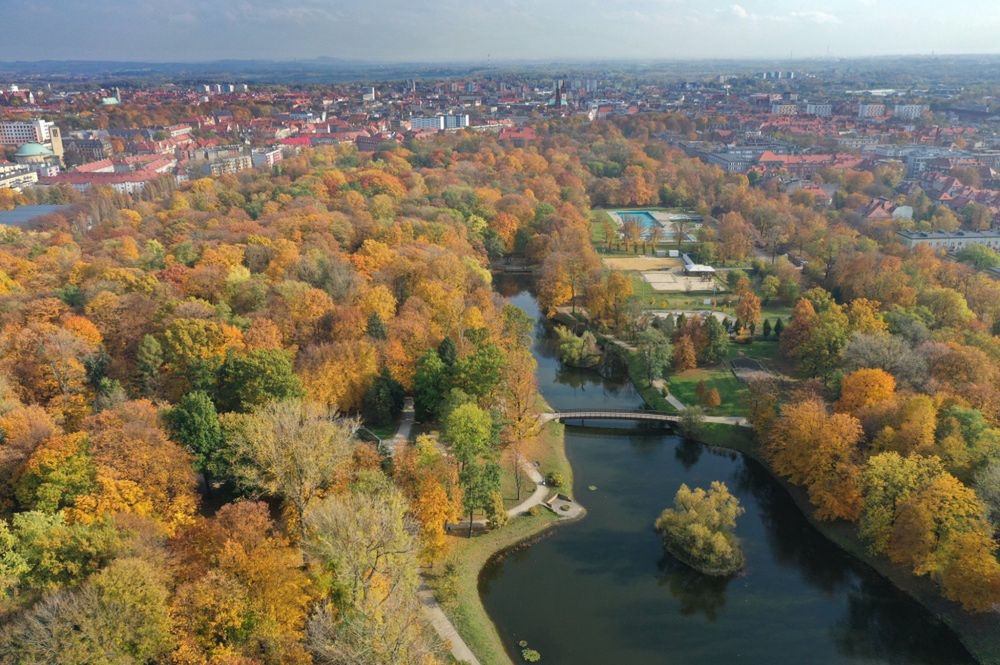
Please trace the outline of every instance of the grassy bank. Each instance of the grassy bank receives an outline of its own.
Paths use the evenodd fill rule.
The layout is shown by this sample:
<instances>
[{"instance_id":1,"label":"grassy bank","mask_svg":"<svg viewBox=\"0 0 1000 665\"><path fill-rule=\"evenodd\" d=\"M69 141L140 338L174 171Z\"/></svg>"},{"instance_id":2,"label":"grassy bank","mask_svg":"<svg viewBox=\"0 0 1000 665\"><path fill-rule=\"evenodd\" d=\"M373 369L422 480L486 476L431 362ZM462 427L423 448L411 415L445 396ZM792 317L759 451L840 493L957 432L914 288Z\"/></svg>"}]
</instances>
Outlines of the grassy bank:
<instances>
[{"instance_id":1,"label":"grassy bank","mask_svg":"<svg viewBox=\"0 0 1000 665\"><path fill-rule=\"evenodd\" d=\"M483 665L513 665L505 650L504 645L493 623L482 604L478 589L478 581L480 572L489 559L497 553L536 536L555 524L559 519L547 509L534 516L527 515L515 519L500 529L470 538L459 536L449 537L448 553L437 567L438 573L447 564L454 565L454 578L455 600L442 605L445 612L465 641ZM533 602L527 597L524 602Z\"/></svg>"},{"instance_id":2,"label":"grassy bank","mask_svg":"<svg viewBox=\"0 0 1000 665\"><path fill-rule=\"evenodd\" d=\"M512 520L502 528L469 538L458 535L449 536L446 554L436 565L432 574L431 584L439 583L440 578L435 579L449 564L454 567L453 578L454 600L443 604L443 609L464 639L483 665L513 665L497 631L481 602L478 587L479 575L484 565L496 554L533 538L559 522L558 518L546 509L540 509L536 515L526 515ZM551 471L558 472L566 481L567 488L572 488L572 470L565 453L564 428L559 422L546 425L536 440L525 445L522 452L527 461L538 462L540 472L544 475ZM506 496L514 488L512 466L508 462L505 466L503 490ZM522 499L532 491L533 485L527 480L522 493ZM563 493L570 493L571 489L563 489ZM525 602L534 602L526 597Z\"/></svg>"}]
</instances>

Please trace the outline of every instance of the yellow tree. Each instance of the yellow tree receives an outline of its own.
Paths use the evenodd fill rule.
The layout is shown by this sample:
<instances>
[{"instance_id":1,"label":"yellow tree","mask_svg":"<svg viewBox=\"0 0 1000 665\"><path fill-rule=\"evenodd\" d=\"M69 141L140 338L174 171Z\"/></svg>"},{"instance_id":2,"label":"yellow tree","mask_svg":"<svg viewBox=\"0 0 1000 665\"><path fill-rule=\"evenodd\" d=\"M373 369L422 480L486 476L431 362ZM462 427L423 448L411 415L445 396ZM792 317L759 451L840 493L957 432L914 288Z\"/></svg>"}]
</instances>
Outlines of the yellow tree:
<instances>
[{"instance_id":1,"label":"yellow tree","mask_svg":"<svg viewBox=\"0 0 1000 665\"><path fill-rule=\"evenodd\" d=\"M858 416L864 409L892 399L895 394L895 380L893 376L882 369L870 368L862 368L844 376L841 386L841 395L835 406L835 410Z\"/></svg>"}]
</instances>

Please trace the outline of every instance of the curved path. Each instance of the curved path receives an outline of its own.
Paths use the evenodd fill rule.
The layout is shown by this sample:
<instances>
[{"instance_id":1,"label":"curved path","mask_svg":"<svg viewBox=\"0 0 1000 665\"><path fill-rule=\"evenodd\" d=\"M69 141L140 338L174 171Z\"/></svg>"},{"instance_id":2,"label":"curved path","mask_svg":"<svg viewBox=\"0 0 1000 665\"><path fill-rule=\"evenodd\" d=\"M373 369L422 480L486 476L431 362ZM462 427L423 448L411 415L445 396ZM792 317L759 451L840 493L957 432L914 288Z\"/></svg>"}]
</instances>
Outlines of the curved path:
<instances>
[{"instance_id":1,"label":"curved path","mask_svg":"<svg viewBox=\"0 0 1000 665\"><path fill-rule=\"evenodd\" d=\"M577 420L591 419L596 420L632 420L653 421L677 423L683 419L682 415L640 410L570 410L566 411L539 414L540 421L544 424L552 421ZM703 422L748 427L749 423L746 418L738 416L703 416Z\"/></svg>"},{"instance_id":2,"label":"curved path","mask_svg":"<svg viewBox=\"0 0 1000 665\"><path fill-rule=\"evenodd\" d=\"M469 665L482 665L442 609L436 599L433 591L425 583L421 583L417 593L428 621L439 637L446 645L457 662ZM415 418L413 397L406 397L397 431L393 437L382 442L388 455L393 457L398 447L405 446L408 442Z\"/></svg>"}]
</instances>

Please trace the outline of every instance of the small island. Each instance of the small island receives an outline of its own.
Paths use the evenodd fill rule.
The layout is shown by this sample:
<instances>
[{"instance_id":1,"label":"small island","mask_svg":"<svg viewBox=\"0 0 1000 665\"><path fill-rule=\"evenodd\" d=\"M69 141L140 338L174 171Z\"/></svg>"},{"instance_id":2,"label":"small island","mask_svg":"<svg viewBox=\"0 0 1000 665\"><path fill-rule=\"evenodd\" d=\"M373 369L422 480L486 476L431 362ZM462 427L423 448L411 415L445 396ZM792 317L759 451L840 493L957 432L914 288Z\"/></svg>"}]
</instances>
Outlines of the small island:
<instances>
[{"instance_id":1,"label":"small island","mask_svg":"<svg viewBox=\"0 0 1000 665\"><path fill-rule=\"evenodd\" d=\"M675 495L673 508L665 508L655 523L656 529L662 534L665 548L680 561L706 575L723 577L735 574L743 568L745 560L740 543L734 532L737 517L745 512L737 498L731 494L723 482L713 480L708 491L701 488L692 489L683 483Z\"/></svg>"}]
</instances>

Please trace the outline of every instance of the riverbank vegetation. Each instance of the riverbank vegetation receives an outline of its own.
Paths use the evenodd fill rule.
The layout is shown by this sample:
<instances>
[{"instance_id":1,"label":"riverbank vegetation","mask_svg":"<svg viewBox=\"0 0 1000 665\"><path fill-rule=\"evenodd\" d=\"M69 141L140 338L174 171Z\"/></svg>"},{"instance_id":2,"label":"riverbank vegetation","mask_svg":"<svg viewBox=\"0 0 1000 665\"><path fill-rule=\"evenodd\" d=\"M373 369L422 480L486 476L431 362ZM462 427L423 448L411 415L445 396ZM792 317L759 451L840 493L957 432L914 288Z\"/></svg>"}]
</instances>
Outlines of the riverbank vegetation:
<instances>
[{"instance_id":1,"label":"riverbank vegetation","mask_svg":"<svg viewBox=\"0 0 1000 665\"><path fill-rule=\"evenodd\" d=\"M664 509L654 525L662 535L666 549L682 562L707 575L716 576L727 576L735 574L743 568L745 559L740 544L734 533L737 519L744 511L737 498L731 494L725 484L719 481L713 481L708 490L697 488L692 489L683 483L675 495L673 507Z\"/></svg>"},{"instance_id":2,"label":"riverbank vegetation","mask_svg":"<svg viewBox=\"0 0 1000 665\"><path fill-rule=\"evenodd\" d=\"M1000 582L993 475L1000 421L1000 284L968 265L896 242L899 224L929 229L947 219L924 205L913 222L862 220L855 203L898 182L898 172L885 165L868 172L821 171L816 177L844 189L831 208L689 158L654 139L676 116L642 114L592 123L576 118L538 122L534 146L502 145L495 136L461 132L359 154L353 146L322 147L289 156L274 173L250 171L159 189L135 199L107 191L55 193L77 206L47 218L40 229L0 228L0 571L5 641L16 645L12 662L38 660L30 645L106 654L107 617L93 612L70 646L57 642L59 626L80 625L77 607L96 607L132 617L151 637L130 650L137 659L199 664L225 658L251 663L341 662L357 642L396 638L409 649L372 662L432 662L439 650L424 630L412 597L415 563L433 554L443 519L500 513L506 454L534 434L533 362L526 351L532 323L499 302L491 287L487 261L515 253L538 268L540 304L546 313L584 313L596 336L624 342L627 362L645 376L644 396L658 388L634 346L650 327L666 335L676 370L719 368L732 348L779 337L778 389L750 392L746 409L778 470L804 487L823 517L855 524L875 551L934 581L967 610L993 616ZM591 207L658 205L697 210L707 221L690 249L698 259L752 266L744 275L733 270L722 333L700 309L668 321L644 314L628 274L604 271L591 242ZM425 432L438 431L399 472L353 436L360 415L382 424L398 417L399 388L414 395ZM376 533L387 551L374 568L353 539ZM808 415L814 431L795 429L792 421ZM223 626L212 621L222 603L229 609ZM860 370L883 370L896 384L888 383ZM645 349L649 363L664 349Z\"/></svg>"}]
</instances>

